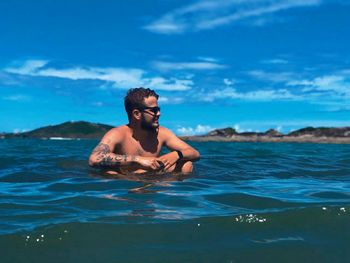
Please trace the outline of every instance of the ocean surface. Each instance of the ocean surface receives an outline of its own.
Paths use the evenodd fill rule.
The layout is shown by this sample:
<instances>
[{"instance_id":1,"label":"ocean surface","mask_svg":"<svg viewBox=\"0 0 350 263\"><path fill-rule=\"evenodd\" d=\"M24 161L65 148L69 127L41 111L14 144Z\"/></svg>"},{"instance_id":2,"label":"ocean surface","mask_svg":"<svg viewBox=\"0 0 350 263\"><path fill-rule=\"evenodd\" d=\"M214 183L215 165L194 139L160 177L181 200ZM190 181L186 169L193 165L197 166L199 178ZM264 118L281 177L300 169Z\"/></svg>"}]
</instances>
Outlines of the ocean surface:
<instances>
[{"instance_id":1,"label":"ocean surface","mask_svg":"<svg viewBox=\"0 0 350 263\"><path fill-rule=\"evenodd\" d=\"M142 176L138 178L111 178L87 166L87 158L97 142L93 140L14 140L0 140L0 262L167 262L350 262L350 145L322 144L252 143L218 143L212 142L190 143L200 151L202 158L195 165L194 173L188 176L167 174Z\"/></svg>"}]
</instances>

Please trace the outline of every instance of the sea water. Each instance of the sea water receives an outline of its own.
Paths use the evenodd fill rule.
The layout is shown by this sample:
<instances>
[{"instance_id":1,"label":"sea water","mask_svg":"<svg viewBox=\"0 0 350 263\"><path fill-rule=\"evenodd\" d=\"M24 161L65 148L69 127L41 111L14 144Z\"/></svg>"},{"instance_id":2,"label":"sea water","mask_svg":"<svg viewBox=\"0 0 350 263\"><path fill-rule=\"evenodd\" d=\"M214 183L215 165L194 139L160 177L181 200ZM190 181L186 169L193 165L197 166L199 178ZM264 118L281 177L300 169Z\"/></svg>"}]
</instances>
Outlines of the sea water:
<instances>
[{"instance_id":1,"label":"sea water","mask_svg":"<svg viewBox=\"0 0 350 263\"><path fill-rule=\"evenodd\" d=\"M87 165L88 156L98 141L92 140L57 141L52 140L0 140L0 262L204 262L350 262L350 145L322 144L258 143L241 143L213 142L191 143L201 153L202 159L195 164L194 174L188 175L149 175L136 178L111 178Z\"/></svg>"}]
</instances>

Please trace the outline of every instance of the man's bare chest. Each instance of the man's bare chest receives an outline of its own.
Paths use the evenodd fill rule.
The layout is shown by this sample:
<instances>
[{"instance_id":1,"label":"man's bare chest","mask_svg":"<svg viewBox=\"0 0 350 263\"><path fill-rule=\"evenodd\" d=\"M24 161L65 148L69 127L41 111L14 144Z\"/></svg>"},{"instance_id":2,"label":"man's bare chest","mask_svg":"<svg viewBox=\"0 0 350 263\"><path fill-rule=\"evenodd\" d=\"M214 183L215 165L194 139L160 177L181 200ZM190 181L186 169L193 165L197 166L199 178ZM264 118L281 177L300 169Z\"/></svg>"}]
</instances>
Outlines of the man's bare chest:
<instances>
[{"instance_id":1,"label":"man's bare chest","mask_svg":"<svg viewBox=\"0 0 350 263\"><path fill-rule=\"evenodd\" d=\"M124 140L123 141L123 142L115 147L114 152L117 154L124 154L140 156L159 156L160 150L161 152L162 145L161 141L157 138L140 140L137 140L133 138L128 138Z\"/></svg>"}]
</instances>

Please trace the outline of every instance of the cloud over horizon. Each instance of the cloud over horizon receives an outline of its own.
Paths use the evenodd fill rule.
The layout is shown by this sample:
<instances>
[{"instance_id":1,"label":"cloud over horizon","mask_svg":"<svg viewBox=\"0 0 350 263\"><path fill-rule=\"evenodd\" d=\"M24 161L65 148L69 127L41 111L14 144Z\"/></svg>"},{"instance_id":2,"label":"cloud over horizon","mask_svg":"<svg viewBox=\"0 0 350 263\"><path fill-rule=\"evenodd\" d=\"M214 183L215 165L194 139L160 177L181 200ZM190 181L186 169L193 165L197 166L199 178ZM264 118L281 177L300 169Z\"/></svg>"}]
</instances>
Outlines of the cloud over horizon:
<instances>
[{"instance_id":1,"label":"cloud over horizon","mask_svg":"<svg viewBox=\"0 0 350 263\"><path fill-rule=\"evenodd\" d=\"M61 68L52 66L50 60L28 60L20 62L13 62L11 66L4 68L3 72L21 76L25 76L51 78L60 78L74 81L79 80L98 80L106 83L100 87L108 88L127 89L142 86L147 87L151 87L155 90L185 92L193 89L195 93L181 94L185 97L180 98L179 95L176 99L169 96L165 97L163 103L174 104L183 103L187 99L210 102L220 99L261 100L294 100L318 98L324 96L328 98L350 98L350 70L345 69L332 72L327 75L312 76L305 73L301 74L293 71L268 71L260 69L251 70L242 72L246 79L240 79L236 77L222 79L223 85L208 89L204 88L197 92L197 85L194 81L192 72L196 70L204 71L208 71L216 69L221 70L226 68L226 65L215 62L175 62L153 61L153 66L159 70L165 72L178 70L186 73L186 77L167 77L152 75L143 69L135 68L101 67L77 66ZM254 81L260 81L260 88L250 89L247 91L244 85ZM272 63L281 62L272 60ZM200 92L202 96L197 96Z\"/></svg>"},{"instance_id":2,"label":"cloud over horizon","mask_svg":"<svg viewBox=\"0 0 350 263\"><path fill-rule=\"evenodd\" d=\"M210 70L223 69L227 67L226 65L221 64L211 61L207 61L187 62L175 62L157 61L153 61L152 64L153 67L161 71L182 70Z\"/></svg>"},{"instance_id":3,"label":"cloud over horizon","mask_svg":"<svg viewBox=\"0 0 350 263\"><path fill-rule=\"evenodd\" d=\"M197 126L193 127L178 127L176 131L178 135L196 135L208 133L210 131L214 129L214 128L208 125L206 125L198 124Z\"/></svg>"},{"instance_id":4,"label":"cloud over horizon","mask_svg":"<svg viewBox=\"0 0 350 263\"><path fill-rule=\"evenodd\" d=\"M196 1L192 3L173 10L167 13L145 26L143 28L153 33L166 34L181 34L187 32L213 29L220 26L227 25L247 19L254 19L251 24L253 26L260 26L265 23L264 16L273 14L277 12L294 8L317 6L321 4L321 0L256 0L252 1L232 0L204 0L200 1Z\"/></svg>"},{"instance_id":5,"label":"cloud over horizon","mask_svg":"<svg viewBox=\"0 0 350 263\"><path fill-rule=\"evenodd\" d=\"M127 89L142 86L151 86L158 90L169 91L183 91L190 90L193 85L193 81L190 79L179 79L175 77L165 78L160 76L148 77L149 73L142 69L134 68L114 68L108 67L104 68L98 67L82 67L60 68L53 68L48 60L27 60L20 63L16 62L14 66L8 67L4 69L5 72L13 74L37 77L49 77L62 78L72 80L98 80L107 82L113 84L112 87L120 89Z\"/></svg>"},{"instance_id":6,"label":"cloud over horizon","mask_svg":"<svg viewBox=\"0 0 350 263\"><path fill-rule=\"evenodd\" d=\"M297 79L287 82L287 86L301 86L304 93L320 95L324 94L327 96L336 97L346 99L350 98L350 75L345 71L339 71L341 72L336 72L332 74L319 76L309 79Z\"/></svg>"},{"instance_id":7,"label":"cloud over horizon","mask_svg":"<svg viewBox=\"0 0 350 263\"><path fill-rule=\"evenodd\" d=\"M250 100L257 101L264 100L262 101L279 100L290 100L301 99L301 97L297 95L293 94L287 89L280 89L274 90L276 89L257 90L246 92L240 92L233 88L228 87L221 89L217 89L207 93L201 100L209 102L219 99L226 99L228 98L233 99Z\"/></svg>"}]
</instances>

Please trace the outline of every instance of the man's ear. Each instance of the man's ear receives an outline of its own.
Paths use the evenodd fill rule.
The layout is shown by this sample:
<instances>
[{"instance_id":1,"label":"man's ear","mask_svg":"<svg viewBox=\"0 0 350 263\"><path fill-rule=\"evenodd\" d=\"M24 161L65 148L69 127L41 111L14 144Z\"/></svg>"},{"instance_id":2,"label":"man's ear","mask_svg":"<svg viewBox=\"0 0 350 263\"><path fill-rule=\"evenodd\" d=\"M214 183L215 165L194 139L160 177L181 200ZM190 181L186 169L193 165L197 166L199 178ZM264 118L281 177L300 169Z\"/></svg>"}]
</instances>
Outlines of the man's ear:
<instances>
[{"instance_id":1,"label":"man's ear","mask_svg":"<svg viewBox=\"0 0 350 263\"><path fill-rule=\"evenodd\" d=\"M137 120L140 120L141 118L141 114L140 110L136 109L135 108L132 112L133 117Z\"/></svg>"}]
</instances>

